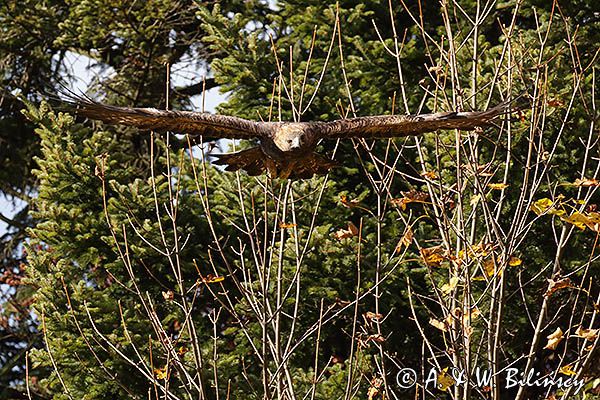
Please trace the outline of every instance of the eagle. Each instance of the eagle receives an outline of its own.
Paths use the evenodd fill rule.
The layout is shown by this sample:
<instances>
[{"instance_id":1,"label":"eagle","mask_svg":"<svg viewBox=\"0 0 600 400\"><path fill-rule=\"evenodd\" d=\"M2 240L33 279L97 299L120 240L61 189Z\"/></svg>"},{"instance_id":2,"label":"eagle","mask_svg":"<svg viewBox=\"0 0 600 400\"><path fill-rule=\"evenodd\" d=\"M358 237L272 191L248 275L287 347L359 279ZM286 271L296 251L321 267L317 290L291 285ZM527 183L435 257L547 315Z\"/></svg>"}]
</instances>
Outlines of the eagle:
<instances>
[{"instance_id":1,"label":"eagle","mask_svg":"<svg viewBox=\"0 0 600 400\"><path fill-rule=\"evenodd\" d=\"M339 164L314 151L321 140L355 138L374 139L412 136L439 130L471 130L491 124L494 120L513 111L512 102L505 102L484 111L457 111L412 115L391 115L369 116L335 120L328 122L315 121L299 122L258 122L232 116L218 115L201 112L166 110L153 108L139 108L121 107L100 103L86 97L79 96L68 102L77 115L107 123L136 127L143 130L162 131L214 138L258 140L259 146L228 154L216 154L214 164L226 166L225 171L245 170L252 177L268 172L271 176L283 179L305 179L324 174Z\"/></svg>"}]
</instances>

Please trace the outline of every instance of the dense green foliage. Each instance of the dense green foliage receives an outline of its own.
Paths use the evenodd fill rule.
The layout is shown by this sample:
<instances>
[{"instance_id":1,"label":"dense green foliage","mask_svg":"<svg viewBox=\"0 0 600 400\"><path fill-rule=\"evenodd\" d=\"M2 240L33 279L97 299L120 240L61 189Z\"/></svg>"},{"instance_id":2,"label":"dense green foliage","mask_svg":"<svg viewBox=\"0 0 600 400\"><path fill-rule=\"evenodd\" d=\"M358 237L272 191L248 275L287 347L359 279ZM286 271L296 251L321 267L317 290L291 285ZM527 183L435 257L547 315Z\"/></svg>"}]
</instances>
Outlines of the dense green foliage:
<instances>
[{"instance_id":1,"label":"dense green foliage","mask_svg":"<svg viewBox=\"0 0 600 400\"><path fill-rule=\"evenodd\" d=\"M436 269L422 260L418 249L458 242L456 232L439 232L434 209L425 201L403 209L393 202L411 190L428 191L422 172L434 170L444 184L431 188L451 211L458 204L475 211L474 186L461 184L453 131L423 137L421 150L403 139L394 141L404 151L390 150L389 141L378 141L369 152L355 142L323 143L322 150L342 163L328 176L290 183L223 172L208 164L201 173L198 152L193 164L182 140L121 127L95 126L52 109L53 101L40 103L39 91L57 90L59 80L73 73L61 63L68 51L88 56L101 67L115 73L92 84L93 93L107 103L165 107L165 64L185 64L195 70L209 66L214 76L206 86L219 85L229 98L219 109L221 113L254 119L278 119L279 106L271 94L281 92L281 119L296 119L292 104L302 109L301 120L332 120L344 115L368 115L451 109L455 106L485 108L488 94L494 104L511 94L544 90L556 105L540 104L549 108L544 134L536 137L539 152L554 151L548 180L542 183L541 197L579 198L578 188L562 185L577 180L582 160L589 156L578 143L587 140L591 121L597 118L591 90L600 34L593 1L571 2L559 10L546 3L520 5L513 41L519 78L509 84L505 75L494 78L515 8L514 2L498 3L479 28L477 75L472 82L472 51L457 51L457 89L444 88L448 101L429 95L422 104L425 90L434 91L436 79L447 79L451 72L432 42L443 43L447 34L438 1L407 5L412 14L424 16L426 29L422 31L400 4L394 6L392 28L387 2L344 2L340 5L290 1L267 5L256 1L209 3L157 1L120 2L94 1L10 3L2 6L3 38L0 55L5 88L22 90L26 118L19 113L22 103L7 94L0 122L0 183L3 191L34 192L33 209L21 223L29 226L27 287L15 284L18 293L34 293L34 316L25 329L38 338L38 348L31 353L33 372L39 379L31 389L39 398L80 399L147 398L155 390L148 376L158 378L171 361L161 347L167 341L179 355L208 398L262 399L264 369L277 369L277 357L270 357L253 301L244 294L252 288L263 302L279 299L278 284L291 284L302 276L296 292L281 303L281 328L298 346L288 363L294 390L308 393L315 378L315 325L323 308L338 314L320 328L316 368L323 373L313 395L320 399L345 397L350 366L356 366L352 395L366 399L383 362L391 380L399 366L423 366L424 343L414 319L426 321L445 310L428 296L448 282L451 269L447 256ZM566 223L546 215L517 247L506 251L524 261L517 271L505 271L507 299L500 338L504 366L528 352L533 329L524 308L537 317L547 284L537 273L551 262L556 246L554 237ZM522 181L529 137L526 112L509 137L484 137L477 157L481 166L512 150L511 182ZM561 256L561 268L579 278L596 242L588 229L575 237ZM269 287L264 289L258 276L246 277L257 262L247 235L248 219L255 237L264 239L265 271L270 271ZM476 14L476 2L469 0L452 17L457 42L473 47L467 16ZM509 186L497 228L510 235L520 187ZM369 156L391 163L398 154L397 169L407 173L384 186L367 179L381 166ZM174 369L167 378L172 392L180 398L198 397L182 370ZM191 108L190 97L202 91L198 82L172 91L170 107ZM553 147L578 77L581 81L564 134L555 151ZM394 31L402 43L403 95L396 60L386 49L394 49ZM381 324L353 323L353 318L376 310L389 316ZM295 220L281 220L281 198L293 193ZM578 69L573 71L572 56L564 40L577 27ZM447 351L444 335L425 325L433 347ZM361 229L361 235L340 239L334 234L350 222ZM23 392L22 368L1 383ZM417 246L399 246L409 219ZM539 345L535 365L557 362ZM556 311L572 294L558 293L548 312ZM164 338L147 315L150 304L168 338ZM556 19L541 51L536 23L544 36L551 18ZM298 265L295 238L309 249ZM485 339L485 322L478 322L473 342ZM545 88L530 87L539 73L547 75ZM473 281L473 291L485 294L487 281ZM561 313L554 323L571 326L569 313ZM179 300L185 298L191 304L189 320ZM411 293L421 294L412 313L408 281ZM0 363L15 349L0 348ZM210 284L209 273L226 279L221 283ZM346 307L358 294L364 296L356 307ZM276 235L271 230L279 224L290 224ZM585 288L594 300L599 286ZM223 309L216 324L211 319L219 306ZM598 273L598 261L592 262L590 276ZM488 238L479 224L478 242ZM486 194L491 202L500 196L493 190ZM297 99L306 74L302 103ZM521 298L521 284L532 281ZM176 203L177 225L170 221ZM309 340L299 341L305 331L312 334ZM280 88L280 69L287 86ZM209 184L198 187L198 175ZM268 361L262 364L254 348ZM209 215L203 200L211 203ZM193 320L193 330L183 322Z\"/></svg>"}]
</instances>

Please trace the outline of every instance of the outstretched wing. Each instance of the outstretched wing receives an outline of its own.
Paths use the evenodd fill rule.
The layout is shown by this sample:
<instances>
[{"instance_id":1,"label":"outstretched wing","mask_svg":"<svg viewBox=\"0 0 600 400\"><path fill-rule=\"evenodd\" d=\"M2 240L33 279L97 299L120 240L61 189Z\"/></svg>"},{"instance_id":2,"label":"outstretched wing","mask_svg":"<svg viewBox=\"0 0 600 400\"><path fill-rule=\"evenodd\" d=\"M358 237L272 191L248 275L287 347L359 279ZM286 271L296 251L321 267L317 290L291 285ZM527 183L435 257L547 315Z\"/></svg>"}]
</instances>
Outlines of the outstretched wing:
<instances>
[{"instance_id":1,"label":"outstretched wing","mask_svg":"<svg viewBox=\"0 0 600 400\"><path fill-rule=\"evenodd\" d=\"M151 108L133 108L113 106L96 102L85 98L77 97L70 102L76 113L81 116L111 124L118 124L137 127L143 129L161 131L170 131L176 133L185 133L193 135L203 135L216 138L247 139L265 137L271 135L274 129L271 123L256 122L240 118L199 112L162 110Z\"/></svg>"},{"instance_id":2,"label":"outstretched wing","mask_svg":"<svg viewBox=\"0 0 600 400\"><path fill-rule=\"evenodd\" d=\"M320 137L327 139L355 137L360 138L386 138L416 135L441 129L449 129L472 130L479 126L484 126L489 124L500 115L505 115L513 110L508 102L484 111L462 112L446 112L429 114L413 115L378 116L361 117L335 121L323 124L319 127Z\"/></svg>"}]
</instances>

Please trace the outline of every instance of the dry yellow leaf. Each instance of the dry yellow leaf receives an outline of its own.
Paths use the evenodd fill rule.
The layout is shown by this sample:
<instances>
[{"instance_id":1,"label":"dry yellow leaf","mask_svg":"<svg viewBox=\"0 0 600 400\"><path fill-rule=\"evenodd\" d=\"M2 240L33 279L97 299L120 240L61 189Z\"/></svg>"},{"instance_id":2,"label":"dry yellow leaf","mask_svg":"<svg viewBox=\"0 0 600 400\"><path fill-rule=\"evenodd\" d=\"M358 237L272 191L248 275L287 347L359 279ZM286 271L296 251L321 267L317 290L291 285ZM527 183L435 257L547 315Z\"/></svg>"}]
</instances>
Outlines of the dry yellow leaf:
<instances>
[{"instance_id":1,"label":"dry yellow leaf","mask_svg":"<svg viewBox=\"0 0 600 400\"><path fill-rule=\"evenodd\" d=\"M481 195L477 194L479 195L473 195L470 200L470 204L472 207L478 204L479 200L480 202Z\"/></svg>"},{"instance_id":2,"label":"dry yellow leaf","mask_svg":"<svg viewBox=\"0 0 600 400\"><path fill-rule=\"evenodd\" d=\"M382 386L384 382L382 378L377 377L373 379L372 378L371 384L369 388L367 393L368 397L368 400L373 400L380 392L381 386Z\"/></svg>"},{"instance_id":3,"label":"dry yellow leaf","mask_svg":"<svg viewBox=\"0 0 600 400\"><path fill-rule=\"evenodd\" d=\"M154 374L157 379L161 380L166 379L168 374L167 371L167 367L165 366L161 368L159 368L154 370Z\"/></svg>"},{"instance_id":4,"label":"dry yellow leaf","mask_svg":"<svg viewBox=\"0 0 600 400\"><path fill-rule=\"evenodd\" d=\"M522 264L522 260L519 258L515 256L512 256L509 258L508 265L512 267L521 265Z\"/></svg>"},{"instance_id":5,"label":"dry yellow leaf","mask_svg":"<svg viewBox=\"0 0 600 400\"><path fill-rule=\"evenodd\" d=\"M570 376L574 376L578 374L573 370L573 365L572 367L571 363L560 368L559 372L564 375Z\"/></svg>"},{"instance_id":6,"label":"dry yellow leaf","mask_svg":"<svg viewBox=\"0 0 600 400\"><path fill-rule=\"evenodd\" d=\"M502 190L508 187L510 185L503 183L489 183L488 186L490 189L495 190Z\"/></svg>"},{"instance_id":7,"label":"dry yellow leaf","mask_svg":"<svg viewBox=\"0 0 600 400\"><path fill-rule=\"evenodd\" d=\"M280 229L289 229L297 226L295 225L297 224L289 223L280 223L279 226Z\"/></svg>"},{"instance_id":8,"label":"dry yellow leaf","mask_svg":"<svg viewBox=\"0 0 600 400\"><path fill-rule=\"evenodd\" d=\"M583 338L589 341L595 341L598 336L598 333L599 329L590 329L582 328L580 325L576 331L575 336Z\"/></svg>"},{"instance_id":9,"label":"dry yellow leaf","mask_svg":"<svg viewBox=\"0 0 600 400\"><path fill-rule=\"evenodd\" d=\"M458 259L465 259L467 256L471 258L472 257L479 258L488 256L495 246L491 243L487 243L481 242L477 244L469 247L465 250L460 250L458 253Z\"/></svg>"},{"instance_id":10,"label":"dry yellow leaf","mask_svg":"<svg viewBox=\"0 0 600 400\"><path fill-rule=\"evenodd\" d=\"M536 215L540 215L550 210L554 206L554 202L551 199L547 198L543 198L536 201L530 206L530 210L534 212Z\"/></svg>"},{"instance_id":11,"label":"dry yellow leaf","mask_svg":"<svg viewBox=\"0 0 600 400\"><path fill-rule=\"evenodd\" d=\"M558 327L553 333L547 336L548 341L545 347L544 348L551 350L555 350L559 343L563 340L564 336L564 334L560 327Z\"/></svg>"},{"instance_id":12,"label":"dry yellow leaf","mask_svg":"<svg viewBox=\"0 0 600 400\"><path fill-rule=\"evenodd\" d=\"M504 270L495 268L500 265L499 264L495 262L493 258L491 258L484 262L483 267L485 272L488 277L498 276L502 276L503 271Z\"/></svg>"},{"instance_id":13,"label":"dry yellow leaf","mask_svg":"<svg viewBox=\"0 0 600 400\"><path fill-rule=\"evenodd\" d=\"M570 216L560 218L564 221L573 225L582 230L585 230L587 224L591 222L586 215L583 214L577 211L574 211Z\"/></svg>"},{"instance_id":14,"label":"dry yellow leaf","mask_svg":"<svg viewBox=\"0 0 600 400\"><path fill-rule=\"evenodd\" d=\"M463 313L463 326L469 326L471 321L475 320L479 317L481 313L478 307L475 307L471 310L465 308L465 311Z\"/></svg>"},{"instance_id":15,"label":"dry yellow leaf","mask_svg":"<svg viewBox=\"0 0 600 400\"><path fill-rule=\"evenodd\" d=\"M222 276L216 276L212 274L208 274L207 276L203 277L201 277L203 283L209 284L212 283L217 283L223 281L225 278Z\"/></svg>"},{"instance_id":16,"label":"dry yellow leaf","mask_svg":"<svg viewBox=\"0 0 600 400\"><path fill-rule=\"evenodd\" d=\"M446 324L443 322L433 318L432 317L429 321L429 324L438 329L444 332L447 332L448 328Z\"/></svg>"},{"instance_id":17,"label":"dry yellow leaf","mask_svg":"<svg viewBox=\"0 0 600 400\"><path fill-rule=\"evenodd\" d=\"M447 373L448 369L446 366L438 375L437 378L438 389L444 391L446 391L457 382Z\"/></svg>"},{"instance_id":18,"label":"dry yellow leaf","mask_svg":"<svg viewBox=\"0 0 600 400\"><path fill-rule=\"evenodd\" d=\"M586 222L586 226L590 229L595 232L600 232L600 213L598 212L590 212L586 214L588 218L588 221Z\"/></svg>"},{"instance_id":19,"label":"dry yellow leaf","mask_svg":"<svg viewBox=\"0 0 600 400\"><path fill-rule=\"evenodd\" d=\"M480 315L480 311L478 307L474 307L471 311L467 306L462 315L462 326L464 334L468 337L470 337L474 330L472 326L473 321L477 319Z\"/></svg>"},{"instance_id":20,"label":"dry yellow leaf","mask_svg":"<svg viewBox=\"0 0 600 400\"><path fill-rule=\"evenodd\" d=\"M372 386L370 387L369 388L367 393L368 399L368 400L372 400L378 395L379 391L380 390Z\"/></svg>"},{"instance_id":21,"label":"dry yellow leaf","mask_svg":"<svg viewBox=\"0 0 600 400\"><path fill-rule=\"evenodd\" d=\"M422 176L428 179L433 180L437 179L437 173L434 171L429 171L427 172L421 173L421 177Z\"/></svg>"},{"instance_id":22,"label":"dry yellow leaf","mask_svg":"<svg viewBox=\"0 0 600 400\"><path fill-rule=\"evenodd\" d=\"M449 282L443 285L440 290L441 290L442 294L447 295L451 293L456 287L459 281L459 277L454 276L450 278Z\"/></svg>"}]
</instances>

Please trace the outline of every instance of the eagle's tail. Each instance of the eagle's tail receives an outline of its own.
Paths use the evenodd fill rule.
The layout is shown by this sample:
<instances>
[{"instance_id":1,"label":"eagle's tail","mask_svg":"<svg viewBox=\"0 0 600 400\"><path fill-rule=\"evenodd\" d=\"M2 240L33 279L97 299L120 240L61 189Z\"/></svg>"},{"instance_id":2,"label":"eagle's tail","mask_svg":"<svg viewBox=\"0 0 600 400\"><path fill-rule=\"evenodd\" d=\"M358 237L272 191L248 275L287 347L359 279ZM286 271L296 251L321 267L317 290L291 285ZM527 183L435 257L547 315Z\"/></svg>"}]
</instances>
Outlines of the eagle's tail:
<instances>
[{"instance_id":1,"label":"eagle's tail","mask_svg":"<svg viewBox=\"0 0 600 400\"><path fill-rule=\"evenodd\" d=\"M273 178L288 179L308 179L315 175L321 175L326 174L329 170L338 165L333 161L316 153L312 153L302 158L276 161L266 156L259 147L254 147L249 149L234 153L213 155L218 158L214 163L218 165L226 165L225 171L236 171L241 169L246 171L251 176L256 176L268 172Z\"/></svg>"},{"instance_id":2,"label":"eagle's tail","mask_svg":"<svg viewBox=\"0 0 600 400\"><path fill-rule=\"evenodd\" d=\"M334 161L324 156L317 153L312 153L295 165L289 177L292 178L308 179L315 175L323 175L329 172L329 170L339 165Z\"/></svg>"},{"instance_id":3,"label":"eagle's tail","mask_svg":"<svg viewBox=\"0 0 600 400\"><path fill-rule=\"evenodd\" d=\"M213 155L218 158L213 164L220 165L226 165L225 171L236 171L242 169L246 171L249 175L254 176L260 175L265 172L266 168L265 161L266 157L263 152L259 147L255 147L234 153L224 154L219 154Z\"/></svg>"}]
</instances>

